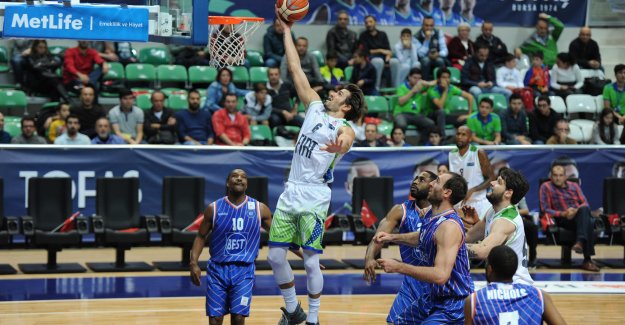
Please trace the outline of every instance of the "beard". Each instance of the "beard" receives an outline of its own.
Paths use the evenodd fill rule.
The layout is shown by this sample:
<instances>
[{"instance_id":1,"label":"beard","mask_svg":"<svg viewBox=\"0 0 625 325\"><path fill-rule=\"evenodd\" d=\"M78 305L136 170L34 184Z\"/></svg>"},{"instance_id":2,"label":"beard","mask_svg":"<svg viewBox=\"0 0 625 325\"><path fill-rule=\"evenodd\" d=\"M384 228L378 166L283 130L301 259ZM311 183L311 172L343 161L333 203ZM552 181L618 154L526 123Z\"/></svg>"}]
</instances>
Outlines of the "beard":
<instances>
[{"instance_id":1,"label":"beard","mask_svg":"<svg viewBox=\"0 0 625 325\"><path fill-rule=\"evenodd\" d=\"M503 193L499 194L497 194L491 191L491 192L486 195L487 200L494 206L497 205L503 201Z\"/></svg>"},{"instance_id":2,"label":"beard","mask_svg":"<svg viewBox=\"0 0 625 325\"><path fill-rule=\"evenodd\" d=\"M198 111L200 107L199 105L191 104L189 104L189 109L192 111Z\"/></svg>"},{"instance_id":3,"label":"beard","mask_svg":"<svg viewBox=\"0 0 625 325\"><path fill-rule=\"evenodd\" d=\"M434 206L440 206L440 205L442 202L442 198L438 195L435 193L430 194L432 195L428 194L427 199L433 207Z\"/></svg>"},{"instance_id":4,"label":"beard","mask_svg":"<svg viewBox=\"0 0 625 325\"><path fill-rule=\"evenodd\" d=\"M414 199L419 201L420 200L428 199L428 190L418 190L418 189L415 191L411 191L411 195Z\"/></svg>"}]
</instances>

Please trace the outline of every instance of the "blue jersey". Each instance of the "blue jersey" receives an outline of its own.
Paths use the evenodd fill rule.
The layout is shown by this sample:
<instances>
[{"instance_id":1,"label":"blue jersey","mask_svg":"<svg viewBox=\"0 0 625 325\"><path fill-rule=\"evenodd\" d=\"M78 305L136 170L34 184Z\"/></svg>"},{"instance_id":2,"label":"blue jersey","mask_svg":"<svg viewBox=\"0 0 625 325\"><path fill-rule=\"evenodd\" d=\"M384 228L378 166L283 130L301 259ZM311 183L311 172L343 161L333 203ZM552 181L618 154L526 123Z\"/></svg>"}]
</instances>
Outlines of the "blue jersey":
<instances>
[{"instance_id":1,"label":"blue jersey","mask_svg":"<svg viewBox=\"0 0 625 325\"><path fill-rule=\"evenodd\" d=\"M383 25L395 25L395 11L394 7L389 6L385 5L383 1L378 5L371 3L370 0L366 0L360 5L366 10L367 14L375 17L378 24Z\"/></svg>"},{"instance_id":2,"label":"blue jersey","mask_svg":"<svg viewBox=\"0 0 625 325\"><path fill-rule=\"evenodd\" d=\"M464 21L462 17L459 13L455 12L451 12L451 15L448 17L443 14L444 22L445 22L445 26L457 26Z\"/></svg>"},{"instance_id":3,"label":"blue jersey","mask_svg":"<svg viewBox=\"0 0 625 325\"><path fill-rule=\"evenodd\" d=\"M455 299L459 299L467 297L473 290L473 282L470 274L468 254L464 240L464 235L463 222L453 209L434 216L430 213L424 218L420 238L420 243L418 247L420 256L428 266L433 266L437 252L437 246L435 240L435 234L438 228L442 223L447 221L452 222L458 227L462 234L463 238L457 253L456 260L449 279L445 284L441 285L430 283L429 286L431 297L433 301L438 301L450 298Z\"/></svg>"},{"instance_id":4,"label":"blue jersey","mask_svg":"<svg viewBox=\"0 0 625 325\"><path fill-rule=\"evenodd\" d=\"M395 12L395 20L398 26L399 25L419 26L422 24L423 16L415 10L411 9L408 10L411 11L407 14L405 14L401 12L396 9Z\"/></svg>"},{"instance_id":5,"label":"blue jersey","mask_svg":"<svg viewBox=\"0 0 625 325\"><path fill-rule=\"evenodd\" d=\"M418 4L416 6L415 4L415 9L422 17L426 17L429 16L433 18L435 22L435 26L444 26L444 17L443 13L440 9L440 8L433 7L432 12L428 11L422 7Z\"/></svg>"},{"instance_id":6,"label":"blue jersey","mask_svg":"<svg viewBox=\"0 0 625 325\"><path fill-rule=\"evenodd\" d=\"M467 23L471 26L481 26L484 22L484 20L480 18L475 16L471 19L469 19L461 15L462 21Z\"/></svg>"},{"instance_id":7,"label":"blue jersey","mask_svg":"<svg viewBox=\"0 0 625 325\"><path fill-rule=\"evenodd\" d=\"M544 305L542 293L539 289L529 285L516 283L490 283L484 288L471 295L471 307L473 323L477 325L484 324L517 324L521 325L538 324L542 324L542 315L544 311Z\"/></svg>"},{"instance_id":8,"label":"blue jersey","mask_svg":"<svg viewBox=\"0 0 625 325\"><path fill-rule=\"evenodd\" d=\"M219 263L238 262L253 263L258 254L260 241L260 232L261 222L259 201L247 196L246 198L240 205L236 206L230 202L226 196L212 203L213 209L213 227L210 239L210 251L211 261Z\"/></svg>"},{"instance_id":9,"label":"blue jersey","mask_svg":"<svg viewBox=\"0 0 625 325\"><path fill-rule=\"evenodd\" d=\"M345 11L349 18L349 25L364 25L364 20L367 15L366 10L361 6L356 4L356 0L353 0L351 4L348 4L340 0L331 0L327 2L322 4L321 4L315 12L311 16L309 23L315 21L318 13L321 8L325 7L327 11L328 21L325 23L330 24L335 24L338 20L338 16L341 11Z\"/></svg>"},{"instance_id":10,"label":"blue jersey","mask_svg":"<svg viewBox=\"0 0 625 325\"><path fill-rule=\"evenodd\" d=\"M399 229L399 233L409 233L419 231L421 230L422 223L422 219L431 208L420 209L414 200L407 200L402 204L403 212L403 217ZM421 266L423 265L417 255L417 248L405 245L399 245L400 253L403 262L409 264L417 266Z\"/></svg>"}]
</instances>

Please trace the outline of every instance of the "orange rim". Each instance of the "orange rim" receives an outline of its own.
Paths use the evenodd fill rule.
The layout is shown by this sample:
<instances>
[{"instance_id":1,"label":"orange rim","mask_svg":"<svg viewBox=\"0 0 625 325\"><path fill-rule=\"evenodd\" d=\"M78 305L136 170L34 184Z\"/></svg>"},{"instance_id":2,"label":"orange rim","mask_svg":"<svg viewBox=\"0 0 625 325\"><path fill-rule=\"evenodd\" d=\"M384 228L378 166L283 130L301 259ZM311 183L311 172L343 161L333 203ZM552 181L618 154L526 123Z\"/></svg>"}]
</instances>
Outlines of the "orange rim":
<instances>
[{"instance_id":1,"label":"orange rim","mask_svg":"<svg viewBox=\"0 0 625 325\"><path fill-rule=\"evenodd\" d=\"M265 18L251 17L243 17L221 16L209 16L208 19L208 23L211 25L237 24L240 24L244 22L263 22Z\"/></svg>"}]
</instances>

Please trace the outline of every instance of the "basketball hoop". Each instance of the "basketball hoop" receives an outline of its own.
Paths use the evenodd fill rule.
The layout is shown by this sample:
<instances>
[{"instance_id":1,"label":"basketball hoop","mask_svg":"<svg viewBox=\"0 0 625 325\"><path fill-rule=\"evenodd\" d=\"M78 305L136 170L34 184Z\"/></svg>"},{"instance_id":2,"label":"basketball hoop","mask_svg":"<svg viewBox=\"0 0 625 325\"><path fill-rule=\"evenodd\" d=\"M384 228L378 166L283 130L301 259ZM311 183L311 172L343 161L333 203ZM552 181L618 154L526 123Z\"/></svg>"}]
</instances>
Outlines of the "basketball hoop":
<instances>
[{"instance_id":1,"label":"basketball hoop","mask_svg":"<svg viewBox=\"0 0 625 325\"><path fill-rule=\"evenodd\" d=\"M243 65L245 61L245 46L248 40L264 21L264 18L248 17L213 16L209 16L208 22L209 28L209 44L208 48L210 56L209 65L218 69L228 66L236 66Z\"/></svg>"}]
</instances>

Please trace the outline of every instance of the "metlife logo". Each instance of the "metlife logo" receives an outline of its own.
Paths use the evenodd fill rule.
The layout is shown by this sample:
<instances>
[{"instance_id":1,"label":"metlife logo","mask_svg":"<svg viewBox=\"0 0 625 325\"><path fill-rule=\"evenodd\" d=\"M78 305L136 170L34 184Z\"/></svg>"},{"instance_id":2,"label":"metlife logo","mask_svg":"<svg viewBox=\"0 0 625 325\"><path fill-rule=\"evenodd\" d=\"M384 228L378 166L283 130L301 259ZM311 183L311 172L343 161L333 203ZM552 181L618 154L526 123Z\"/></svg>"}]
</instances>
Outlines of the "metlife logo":
<instances>
[{"instance_id":1,"label":"metlife logo","mask_svg":"<svg viewBox=\"0 0 625 325\"><path fill-rule=\"evenodd\" d=\"M23 5L10 5L5 7L5 16L3 33L5 37L70 39L85 40L136 41L148 41L148 10L144 8L124 8L109 6L78 6L66 7L54 5L27 6Z\"/></svg>"}]
</instances>

